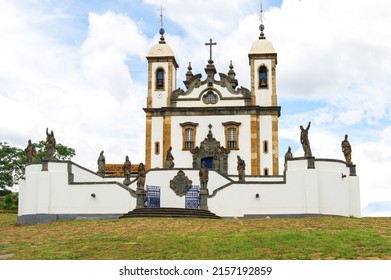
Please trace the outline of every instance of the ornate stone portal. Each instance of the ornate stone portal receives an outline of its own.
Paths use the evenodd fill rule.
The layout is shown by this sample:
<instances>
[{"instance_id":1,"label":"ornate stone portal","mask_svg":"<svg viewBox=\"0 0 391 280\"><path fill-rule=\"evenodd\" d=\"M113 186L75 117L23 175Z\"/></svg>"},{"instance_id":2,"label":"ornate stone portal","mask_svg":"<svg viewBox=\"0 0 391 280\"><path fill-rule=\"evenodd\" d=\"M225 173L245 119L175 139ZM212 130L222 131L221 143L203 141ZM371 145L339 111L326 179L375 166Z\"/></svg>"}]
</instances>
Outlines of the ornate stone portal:
<instances>
[{"instance_id":1,"label":"ornate stone portal","mask_svg":"<svg viewBox=\"0 0 391 280\"><path fill-rule=\"evenodd\" d=\"M213 165L213 169L223 174L227 175L228 171L228 155L230 151L221 146L219 141L214 138L211 130L212 126L210 123L209 127L209 131L207 137L201 142L200 147L197 147L191 151L193 158L193 168L200 169L202 162L206 159L211 159Z\"/></svg>"}]
</instances>

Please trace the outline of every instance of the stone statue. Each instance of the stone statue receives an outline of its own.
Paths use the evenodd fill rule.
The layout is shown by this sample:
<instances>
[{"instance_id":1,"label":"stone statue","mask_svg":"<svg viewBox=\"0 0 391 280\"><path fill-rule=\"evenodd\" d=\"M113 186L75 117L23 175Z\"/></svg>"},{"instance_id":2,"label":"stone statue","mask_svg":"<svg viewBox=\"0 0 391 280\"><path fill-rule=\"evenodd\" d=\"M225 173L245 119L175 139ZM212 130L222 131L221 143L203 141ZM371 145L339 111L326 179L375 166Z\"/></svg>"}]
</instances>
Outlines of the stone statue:
<instances>
[{"instance_id":1,"label":"stone statue","mask_svg":"<svg viewBox=\"0 0 391 280\"><path fill-rule=\"evenodd\" d=\"M138 167L137 187L138 190L144 190L145 180L146 174L145 167L143 163L140 163Z\"/></svg>"},{"instance_id":2,"label":"stone statue","mask_svg":"<svg viewBox=\"0 0 391 280\"><path fill-rule=\"evenodd\" d=\"M293 159L293 155L291 151L291 147L289 145L288 150L285 154L285 158L284 156L285 160L284 166L285 172L287 169L287 161L291 159Z\"/></svg>"},{"instance_id":3,"label":"stone statue","mask_svg":"<svg viewBox=\"0 0 391 280\"><path fill-rule=\"evenodd\" d=\"M49 135L48 128L46 130L47 139L46 137L46 160L52 160L55 150L56 145L56 141L55 139L53 129Z\"/></svg>"},{"instance_id":4,"label":"stone statue","mask_svg":"<svg viewBox=\"0 0 391 280\"><path fill-rule=\"evenodd\" d=\"M103 155L104 151L101 151L101 152L99 156L97 161L98 167L98 172L97 172L99 176L104 177L105 175L105 156Z\"/></svg>"},{"instance_id":5,"label":"stone statue","mask_svg":"<svg viewBox=\"0 0 391 280\"><path fill-rule=\"evenodd\" d=\"M243 159L242 160L238 154L237 159L237 168L239 177L239 181L245 181L245 161Z\"/></svg>"},{"instance_id":6,"label":"stone statue","mask_svg":"<svg viewBox=\"0 0 391 280\"><path fill-rule=\"evenodd\" d=\"M28 140L28 145L25 150L26 155L27 159L27 163L31 163L33 162L36 151L34 146L31 141L32 140Z\"/></svg>"},{"instance_id":7,"label":"stone statue","mask_svg":"<svg viewBox=\"0 0 391 280\"><path fill-rule=\"evenodd\" d=\"M344 155L346 163L350 165L352 164L351 158L351 154L352 150L351 146L348 140L348 135L345 135L345 139L341 142L342 151Z\"/></svg>"},{"instance_id":8,"label":"stone statue","mask_svg":"<svg viewBox=\"0 0 391 280\"><path fill-rule=\"evenodd\" d=\"M174 168L174 161L173 163L174 158L171 152L172 151L172 147L170 146L167 152L166 161L166 168Z\"/></svg>"},{"instance_id":9,"label":"stone statue","mask_svg":"<svg viewBox=\"0 0 391 280\"><path fill-rule=\"evenodd\" d=\"M123 167L124 175L125 179L123 183L126 185L128 185L130 184L131 168L131 161L130 163L129 158L130 157L126 156L125 161L123 165Z\"/></svg>"},{"instance_id":10,"label":"stone statue","mask_svg":"<svg viewBox=\"0 0 391 280\"><path fill-rule=\"evenodd\" d=\"M207 187L209 176L209 172L205 162L202 162L201 168L199 172L199 176L200 180L201 189L207 189Z\"/></svg>"},{"instance_id":11,"label":"stone statue","mask_svg":"<svg viewBox=\"0 0 391 280\"><path fill-rule=\"evenodd\" d=\"M308 134L310 127L311 122L309 122L307 127L305 130L302 125L301 127L300 125L301 132L300 137L300 141L303 147L304 153L304 157L312 157L312 153L311 151L310 144L308 136Z\"/></svg>"}]
</instances>

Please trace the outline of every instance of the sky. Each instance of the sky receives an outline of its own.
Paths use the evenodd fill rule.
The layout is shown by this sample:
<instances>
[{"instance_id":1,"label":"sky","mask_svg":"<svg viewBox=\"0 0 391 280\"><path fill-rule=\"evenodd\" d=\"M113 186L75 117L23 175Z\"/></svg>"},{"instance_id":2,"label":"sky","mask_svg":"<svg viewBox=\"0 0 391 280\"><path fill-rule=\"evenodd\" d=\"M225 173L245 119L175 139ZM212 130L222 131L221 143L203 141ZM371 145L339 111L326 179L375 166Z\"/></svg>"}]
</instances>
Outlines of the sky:
<instances>
[{"instance_id":1,"label":"sky","mask_svg":"<svg viewBox=\"0 0 391 280\"><path fill-rule=\"evenodd\" d=\"M109 0L67 0L0 0L0 140L24 149L29 139L35 142L46 139L45 129L53 130L57 141L76 150L73 161L95 171L99 154L104 149L107 163L122 163L127 154L133 163L145 162L145 113L147 89L147 53L151 46L159 41L160 9L162 5L166 41L173 50L178 64L177 87L184 88L183 82L190 61L194 72L204 74L204 68L209 58L209 49L203 44L211 38L217 43L212 55L218 72L227 73L231 59L240 86L250 87L248 52L258 35L260 0ZM341 149L341 143L347 133L353 150L352 159L360 179L362 216L391 216L391 16L391 3L386 0L365 1L361 0L263 0L265 35L273 44L278 54L277 75L277 90L278 102L282 109L279 121L279 147L281 164L287 148L291 145L294 156L304 156L299 139L301 125L305 126L311 121L309 136L313 155L318 158L344 159Z\"/></svg>"}]
</instances>

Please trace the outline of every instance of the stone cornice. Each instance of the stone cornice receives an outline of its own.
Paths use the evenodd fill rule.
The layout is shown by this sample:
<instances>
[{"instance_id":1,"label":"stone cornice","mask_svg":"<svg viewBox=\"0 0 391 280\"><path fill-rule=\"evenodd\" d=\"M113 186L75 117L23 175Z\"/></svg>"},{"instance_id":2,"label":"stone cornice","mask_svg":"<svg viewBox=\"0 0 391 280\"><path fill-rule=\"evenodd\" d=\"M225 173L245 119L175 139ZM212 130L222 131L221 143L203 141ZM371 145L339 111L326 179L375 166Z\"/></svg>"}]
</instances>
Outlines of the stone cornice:
<instances>
[{"instance_id":1,"label":"stone cornice","mask_svg":"<svg viewBox=\"0 0 391 280\"><path fill-rule=\"evenodd\" d=\"M273 115L280 116L281 108L280 106L272 106L264 107L258 106L226 107L228 106L222 107L215 106L211 107L173 107L151 108L144 108L143 110L148 114L155 117L160 116L198 116L221 115Z\"/></svg>"}]
</instances>

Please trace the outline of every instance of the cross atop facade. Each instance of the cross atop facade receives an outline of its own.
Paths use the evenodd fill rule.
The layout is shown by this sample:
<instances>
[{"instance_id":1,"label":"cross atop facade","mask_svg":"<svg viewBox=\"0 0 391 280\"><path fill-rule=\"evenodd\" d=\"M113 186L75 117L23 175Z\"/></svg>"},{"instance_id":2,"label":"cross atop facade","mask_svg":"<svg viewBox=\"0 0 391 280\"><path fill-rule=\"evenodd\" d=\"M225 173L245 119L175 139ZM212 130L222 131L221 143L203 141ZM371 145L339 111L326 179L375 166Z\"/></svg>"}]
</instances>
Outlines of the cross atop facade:
<instances>
[{"instance_id":1,"label":"cross atop facade","mask_svg":"<svg viewBox=\"0 0 391 280\"><path fill-rule=\"evenodd\" d=\"M210 46L210 58L208 62L211 63L213 63L212 56L212 47L213 45L217 45L217 43L212 41L212 39L210 39L209 43L205 43L205 45Z\"/></svg>"}]
</instances>

